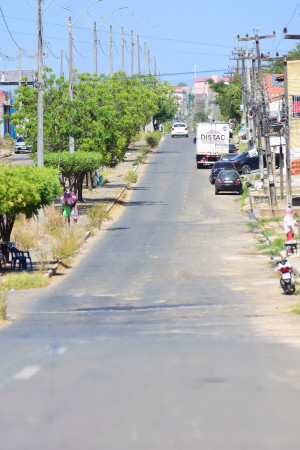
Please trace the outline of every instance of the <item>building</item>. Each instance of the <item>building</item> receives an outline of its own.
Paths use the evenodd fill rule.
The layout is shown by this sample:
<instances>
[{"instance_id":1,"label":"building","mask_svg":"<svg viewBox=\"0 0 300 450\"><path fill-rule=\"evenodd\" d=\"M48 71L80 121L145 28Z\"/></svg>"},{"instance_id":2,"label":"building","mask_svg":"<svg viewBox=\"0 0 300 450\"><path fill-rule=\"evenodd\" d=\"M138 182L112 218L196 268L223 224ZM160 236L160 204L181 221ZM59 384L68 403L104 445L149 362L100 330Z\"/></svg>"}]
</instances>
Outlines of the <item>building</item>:
<instances>
[{"instance_id":1,"label":"building","mask_svg":"<svg viewBox=\"0 0 300 450\"><path fill-rule=\"evenodd\" d=\"M228 77L220 77L216 75L212 75L211 77L207 78L195 78L194 81L194 93L197 98L206 97L212 95L212 92L209 87L208 80L208 79L212 79L215 83L222 81L226 82L230 82Z\"/></svg>"},{"instance_id":2,"label":"building","mask_svg":"<svg viewBox=\"0 0 300 450\"><path fill-rule=\"evenodd\" d=\"M10 124L10 118L13 111L12 102L13 104L12 98L12 94L9 92L5 92L7 91L0 90L0 138L4 138L8 133L11 137L15 138L16 136L14 127ZM3 118L6 114L7 118Z\"/></svg>"}]
</instances>

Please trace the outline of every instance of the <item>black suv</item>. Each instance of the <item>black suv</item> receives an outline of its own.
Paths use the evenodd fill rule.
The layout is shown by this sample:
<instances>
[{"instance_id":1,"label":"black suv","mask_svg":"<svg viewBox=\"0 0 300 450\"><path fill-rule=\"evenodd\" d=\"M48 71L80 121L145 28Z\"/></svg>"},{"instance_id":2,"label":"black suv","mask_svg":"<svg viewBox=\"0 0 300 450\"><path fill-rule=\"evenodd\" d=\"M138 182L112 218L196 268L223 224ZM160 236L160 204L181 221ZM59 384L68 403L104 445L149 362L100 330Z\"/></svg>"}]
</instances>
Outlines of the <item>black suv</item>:
<instances>
[{"instance_id":1,"label":"black suv","mask_svg":"<svg viewBox=\"0 0 300 450\"><path fill-rule=\"evenodd\" d=\"M257 153L253 155L249 154L249 152L245 152L236 156L232 161L234 163L236 170L240 173L247 174L251 172L252 170L256 170L259 169L259 157ZM279 154L275 152L275 158L276 158L275 162L276 168L279 167ZM264 150L263 152L262 151L263 155L264 169L266 166L266 155Z\"/></svg>"},{"instance_id":2,"label":"black suv","mask_svg":"<svg viewBox=\"0 0 300 450\"><path fill-rule=\"evenodd\" d=\"M214 184L216 179L218 175L221 170L235 170L235 166L234 166L233 162L229 161L218 161L216 162L215 162L211 170L211 172L209 178L211 184Z\"/></svg>"}]
</instances>

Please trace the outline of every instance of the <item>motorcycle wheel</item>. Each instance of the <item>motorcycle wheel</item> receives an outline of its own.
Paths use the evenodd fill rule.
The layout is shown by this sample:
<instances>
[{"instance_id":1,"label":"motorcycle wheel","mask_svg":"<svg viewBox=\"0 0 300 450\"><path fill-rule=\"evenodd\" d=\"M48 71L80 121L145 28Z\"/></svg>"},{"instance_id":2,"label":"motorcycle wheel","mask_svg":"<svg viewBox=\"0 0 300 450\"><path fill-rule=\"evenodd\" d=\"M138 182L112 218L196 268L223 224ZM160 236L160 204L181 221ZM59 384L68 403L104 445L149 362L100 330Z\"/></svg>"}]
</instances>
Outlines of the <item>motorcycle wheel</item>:
<instances>
[{"instance_id":1,"label":"motorcycle wheel","mask_svg":"<svg viewBox=\"0 0 300 450\"><path fill-rule=\"evenodd\" d=\"M287 290L286 291L287 294L290 295L294 294L295 290L295 285L290 283L288 283L288 285L286 287Z\"/></svg>"}]
</instances>

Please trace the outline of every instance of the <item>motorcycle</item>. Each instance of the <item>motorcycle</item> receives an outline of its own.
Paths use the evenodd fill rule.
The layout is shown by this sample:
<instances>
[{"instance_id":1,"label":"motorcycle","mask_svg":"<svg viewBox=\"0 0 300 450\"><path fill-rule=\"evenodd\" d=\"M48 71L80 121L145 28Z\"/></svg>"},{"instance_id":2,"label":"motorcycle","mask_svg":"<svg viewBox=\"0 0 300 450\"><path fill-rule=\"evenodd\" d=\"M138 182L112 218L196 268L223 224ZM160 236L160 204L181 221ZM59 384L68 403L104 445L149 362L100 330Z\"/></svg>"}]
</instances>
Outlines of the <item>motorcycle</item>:
<instances>
[{"instance_id":1,"label":"motorcycle","mask_svg":"<svg viewBox=\"0 0 300 450\"><path fill-rule=\"evenodd\" d=\"M296 283L293 278L292 272L292 268L290 264L287 260L283 260L278 263L279 269L278 269L280 276L280 284L285 294L290 295L294 294L294 293L296 289Z\"/></svg>"}]
</instances>

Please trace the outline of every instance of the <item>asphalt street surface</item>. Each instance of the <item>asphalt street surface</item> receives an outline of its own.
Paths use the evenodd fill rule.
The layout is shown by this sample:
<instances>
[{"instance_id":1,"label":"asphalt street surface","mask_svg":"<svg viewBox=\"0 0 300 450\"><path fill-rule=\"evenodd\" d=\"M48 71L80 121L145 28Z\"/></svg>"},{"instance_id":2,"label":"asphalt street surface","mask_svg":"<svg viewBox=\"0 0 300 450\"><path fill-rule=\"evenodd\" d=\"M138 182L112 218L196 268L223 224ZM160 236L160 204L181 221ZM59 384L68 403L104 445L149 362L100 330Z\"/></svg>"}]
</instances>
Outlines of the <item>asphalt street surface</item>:
<instances>
[{"instance_id":1,"label":"asphalt street surface","mask_svg":"<svg viewBox=\"0 0 300 450\"><path fill-rule=\"evenodd\" d=\"M77 265L48 288L9 293L9 315L17 317L13 324L0 328L0 416L1 448L8 450L98 449L113 450L268 450L299 450L300 376L300 336L291 339L289 327L299 327L299 319L284 312L293 299L283 296L264 256L257 255L247 223L250 219L240 213L239 196L230 194L216 196L208 180L208 170L196 170L194 140L167 136L158 150L150 155L144 171L128 194L124 210L99 238L93 238Z\"/></svg>"}]
</instances>

